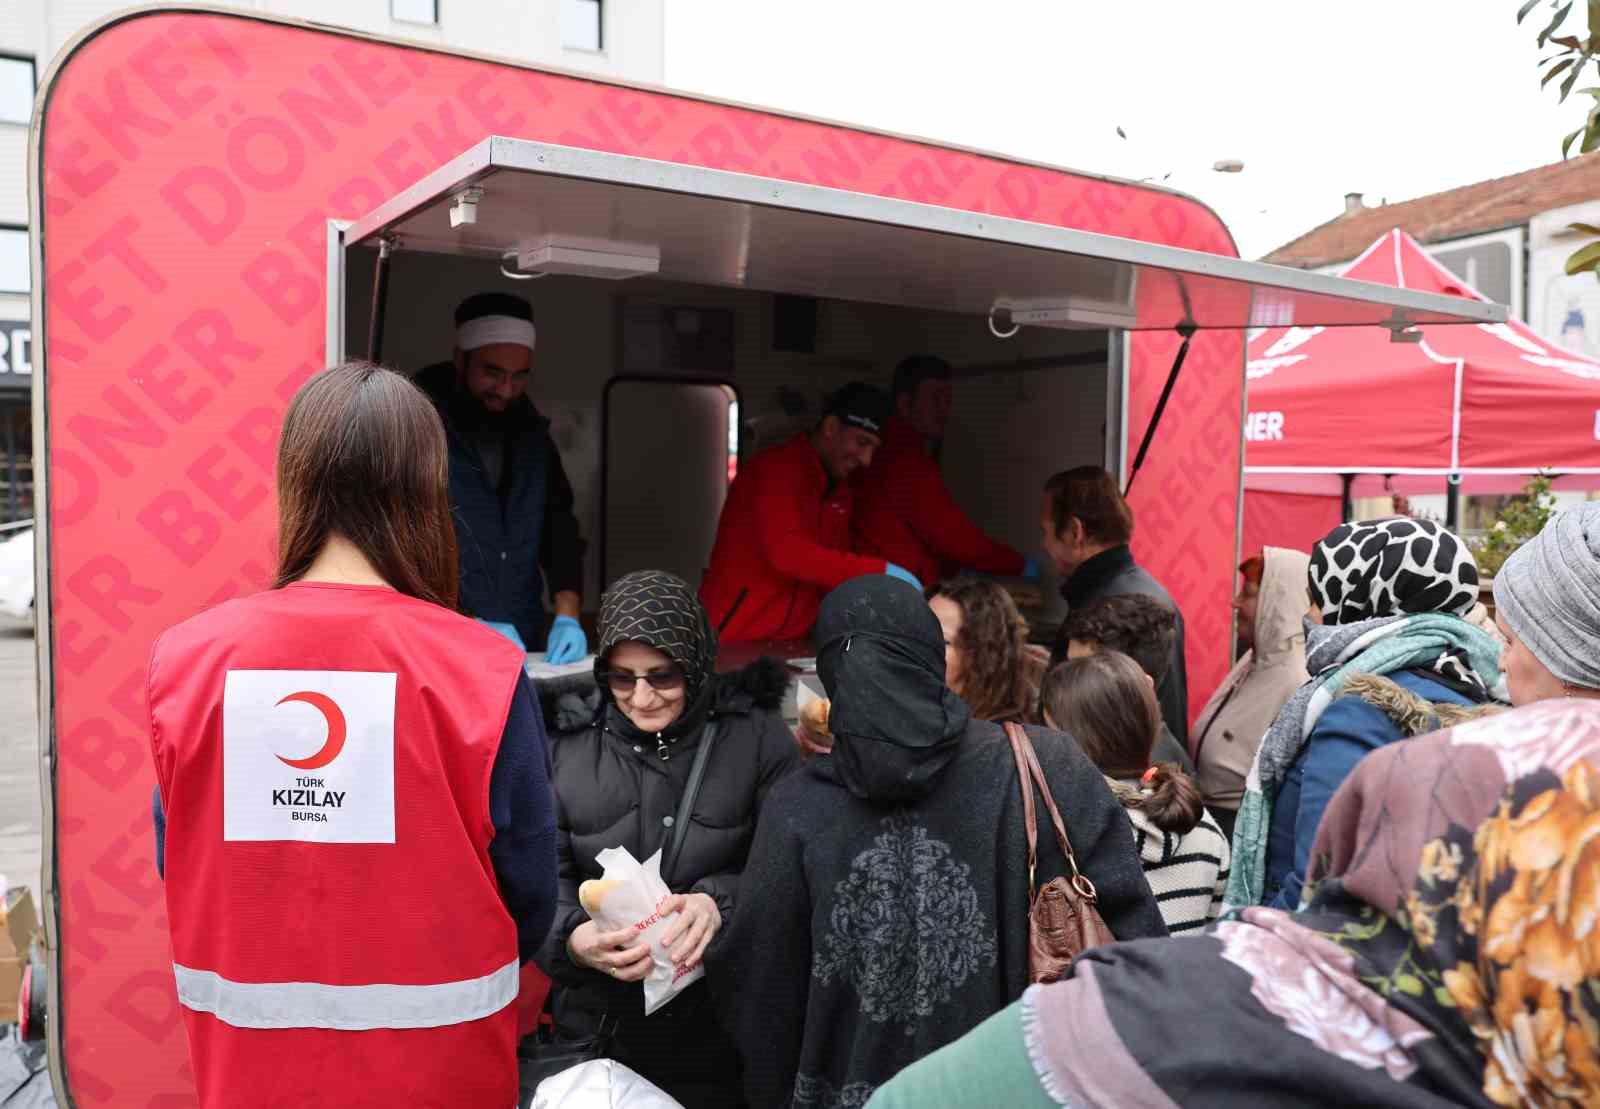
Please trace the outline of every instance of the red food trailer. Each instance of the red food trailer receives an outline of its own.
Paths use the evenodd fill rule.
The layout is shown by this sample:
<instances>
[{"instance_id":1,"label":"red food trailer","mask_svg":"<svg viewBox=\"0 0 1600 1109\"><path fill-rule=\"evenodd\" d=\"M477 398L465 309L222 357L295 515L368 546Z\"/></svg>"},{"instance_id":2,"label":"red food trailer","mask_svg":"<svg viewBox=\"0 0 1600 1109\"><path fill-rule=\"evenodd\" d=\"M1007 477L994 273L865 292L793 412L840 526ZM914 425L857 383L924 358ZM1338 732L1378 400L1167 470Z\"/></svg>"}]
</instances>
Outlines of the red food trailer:
<instances>
[{"instance_id":1,"label":"red food trailer","mask_svg":"<svg viewBox=\"0 0 1600 1109\"><path fill-rule=\"evenodd\" d=\"M1240 486L1245 327L1498 322L1503 308L1239 261L1223 223L1198 201L1165 190L771 112L247 13L185 5L122 14L80 34L43 80L32 137L39 695L45 827L44 905L52 1081L64 1105L159 1108L194 1103L152 844L144 679L148 649L160 630L223 599L265 586L274 560L274 449L287 398L324 364L371 351L407 372L449 355L451 309L465 294L494 287L527 293L541 327L531 392L552 421L592 543L584 595L592 609L604 580L646 564L699 578L730 473L730 443L749 453L810 423L824 391L853 377L883 379L904 353L932 350L957 365L957 409L942 460L953 491L982 527L1025 550L1036 548L1040 484L1054 469L1091 462L1132 477L1139 558L1172 590L1187 619L1194 706L1227 667Z\"/></svg>"}]
</instances>

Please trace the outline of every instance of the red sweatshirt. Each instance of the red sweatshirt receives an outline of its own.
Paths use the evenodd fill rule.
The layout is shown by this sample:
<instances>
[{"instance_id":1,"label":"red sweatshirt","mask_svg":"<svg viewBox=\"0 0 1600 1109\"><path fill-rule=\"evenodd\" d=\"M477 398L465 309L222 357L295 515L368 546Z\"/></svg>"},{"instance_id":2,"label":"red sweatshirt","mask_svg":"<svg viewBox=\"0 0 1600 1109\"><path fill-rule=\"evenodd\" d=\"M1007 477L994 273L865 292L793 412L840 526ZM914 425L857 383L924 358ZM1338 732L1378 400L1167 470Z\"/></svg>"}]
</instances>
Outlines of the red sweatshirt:
<instances>
[{"instance_id":1,"label":"red sweatshirt","mask_svg":"<svg viewBox=\"0 0 1600 1109\"><path fill-rule=\"evenodd\" d=\"M863 480L854 517L854 538L856 549L878 555L911 571L921 582L930 586L960 569L969 568L1000 576L1021 575L1025 558L1010 547L992 540L972 523L950 495L936 462L918 431L898 417L891 417L885 440Z\"/></svg>"},{"instance_id":2,"label":"red sweatshirt","mask_svg":"<svg viewBox=\"0 0 1600 1109\"><path fill-rule=\"evenodd\" d=\"M742 464L723 508L709 566L699 592L714 627L722 624L743 589L749 591L720 637L723 643L802 639L810 635L823 595L852 577L884 572L885 559L850 554L851 489L848 482L830 491L828 478L809 436L802 434Z\"/></svg>"}]
</instances>

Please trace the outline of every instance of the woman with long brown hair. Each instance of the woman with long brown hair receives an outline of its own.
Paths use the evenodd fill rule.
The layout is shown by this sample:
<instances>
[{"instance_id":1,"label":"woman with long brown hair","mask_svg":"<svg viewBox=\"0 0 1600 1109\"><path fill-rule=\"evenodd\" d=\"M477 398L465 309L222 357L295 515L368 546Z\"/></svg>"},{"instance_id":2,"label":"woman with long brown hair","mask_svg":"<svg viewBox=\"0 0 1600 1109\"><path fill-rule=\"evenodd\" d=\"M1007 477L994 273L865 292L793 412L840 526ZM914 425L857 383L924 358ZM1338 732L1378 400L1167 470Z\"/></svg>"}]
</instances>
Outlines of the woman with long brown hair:
<instances>
[{"instance_id":1,"label":"woman with long brown hair","mask_svg":"<svg viewBox=\"0 0 1600 1109\"><path fill-rule=\"evenodd\" d=\"M1028 644L1028 628L1009 592L995 581L974 576L962 576L934 585L928 592L929 603L939 621L946 645L946 680L950 688L966 701L976 719L1000 722L1030 722L1035 719L1039 685L1048 659L1047 651Z\"/></svg>"},{"instance_id":2,"label":"woman with long brown hair","mask_svg":"<svg viewBox=\"0 0 1600 1109\"><path fill-rule=\"evenodd\" d=\"M1150 753L1162 720L1153 680L1134 660L1118 651L1104 650L1054 666L1046 675L1040 692L1045 726L1070 734L1105 777L1113 793L1128 814L1143 869L1171 934L1201 929L1218 915L1227 881L1230 851L1228 842L1203 806L1198 786L1174 763L1150 764Z\"/></svg>"},{"instance_id":3,"label":"woman with long brown hair","mask_svg":"<svg viewBox=\"0 0 1600 1109\"><path fill-rule=\"evenodd\" d=\"M287 412L278 453L279 563L273 589L216 607L168 630L153 648L147 685L156 791L157 862L165 877L175 977L203 1107L279 1105L292 1075L293 1099L303 1105L402 1104L512 1105L517 1097L515 1000L520 969L549 930L556 901L555 830L542 722L523 674L523 656L506 638L456 613L457 557L450 518L443 428L432 405L403 377L373 365L353 362L316 375L298 391Z\"/></svg>"}]
</instances>

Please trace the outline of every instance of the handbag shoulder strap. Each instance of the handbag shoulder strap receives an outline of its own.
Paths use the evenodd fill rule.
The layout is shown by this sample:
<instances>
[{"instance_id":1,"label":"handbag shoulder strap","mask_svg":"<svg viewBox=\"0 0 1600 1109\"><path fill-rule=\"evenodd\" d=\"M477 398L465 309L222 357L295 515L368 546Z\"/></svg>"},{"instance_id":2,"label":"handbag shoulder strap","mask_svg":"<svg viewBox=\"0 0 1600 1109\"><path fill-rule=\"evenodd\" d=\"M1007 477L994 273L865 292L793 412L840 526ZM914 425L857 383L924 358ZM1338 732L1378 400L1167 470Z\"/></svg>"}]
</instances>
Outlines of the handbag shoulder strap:
<instances>
[{"instance_id":1,"label":"handbag shoulder strap","mask_svg":"<svg viewBox=\"0 0 1600 1109\"><path fill-rule=\"evenodd\" d=\"M707 718L678 809L675 815L670 839L661 869L663 880L670 888L678 859L702 784L711 749L717 736L718 726L716 718Z\"/></svg>"},{"instance_id":2,"label":"handbag shoulder strap","mask_svg":"<svg viewBox=\"0 0 1600 1109\"><path fill-rule=\"evenodd\" d=\"M1093 901L1097 895L1092 882L1081 871L1065 827L1064 821L1055 802L1031 741L1024 730L1019 725L1008 725L1008 730L1014 728L1013 744L1025 760L1031 776L1042 794L1056 834L1058 844L1070 867L1072 884L1081 896Z\"/></svg>"},{"instance_id":3,"label":"handbag shoulder strap","mask_svg":"<svg viewBox=\"0 0 1600 1109\"><path fill-rule=\"evenodd\" d=\"M1037 863L1037 826L1034 793L1030 779L1028 762L1023 747L1027 740L1026 736L1015 723L1006 723L1005 728L1018 774L1022 794L1027 848L1029 902L1035 894L1035 875Z\"/></svg>"}]
</instances>

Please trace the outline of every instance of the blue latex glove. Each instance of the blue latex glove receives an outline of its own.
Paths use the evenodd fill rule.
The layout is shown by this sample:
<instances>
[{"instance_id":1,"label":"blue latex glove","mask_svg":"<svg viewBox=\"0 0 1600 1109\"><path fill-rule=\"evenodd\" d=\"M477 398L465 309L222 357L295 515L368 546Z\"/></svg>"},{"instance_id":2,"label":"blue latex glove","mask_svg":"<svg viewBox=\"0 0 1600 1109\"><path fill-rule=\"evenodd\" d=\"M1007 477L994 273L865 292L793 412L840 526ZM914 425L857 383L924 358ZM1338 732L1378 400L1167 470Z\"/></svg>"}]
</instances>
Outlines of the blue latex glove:
<instances>
[{"instance_id":1,"label":"blue latex glove","mask_svg":"<svg viewBox=\"0 0 1600 1109\"><path fill-rule=\"evenodd\" d=\"M557 616L550 627L547 639L546 660L549 664L558 665L577 661L585 656L588 650L587 639L578 621L568 616Z\"/></svg>"},{"instance_id":2,"label":"blue latex glove","mask_svg":"<svg viewBox=\"0 0 1600 1109\"><path fill-rule=\"evenodd\" d=\"M512 624L479 619L478 622L501 634L514 643L520 649L526 652L526 646L516 628Z\"/></svg>"},{"instance_id":3,"label":"blue latex glove","mask_svg":"<svg viewBox=\"0 0 1600 1109\"><path fill-rule=\"evenodd\" d=\"M908 583L920 592L925 591L922 583L907 569L892 563L886 563L884 571L886 575Z\"/></svg>"},{"instance_id":4,"label":"blue latex glove","mask_svg":"<svg viewBox=\"0 0 1600 1109\"><path fill-rule=\"evenodd\" d=\"M1041 576L1041 568L1038 556L1032 555L1026 557L1021 576L1030 583L1039 583Z\"/></svg>"}]
</instances>

